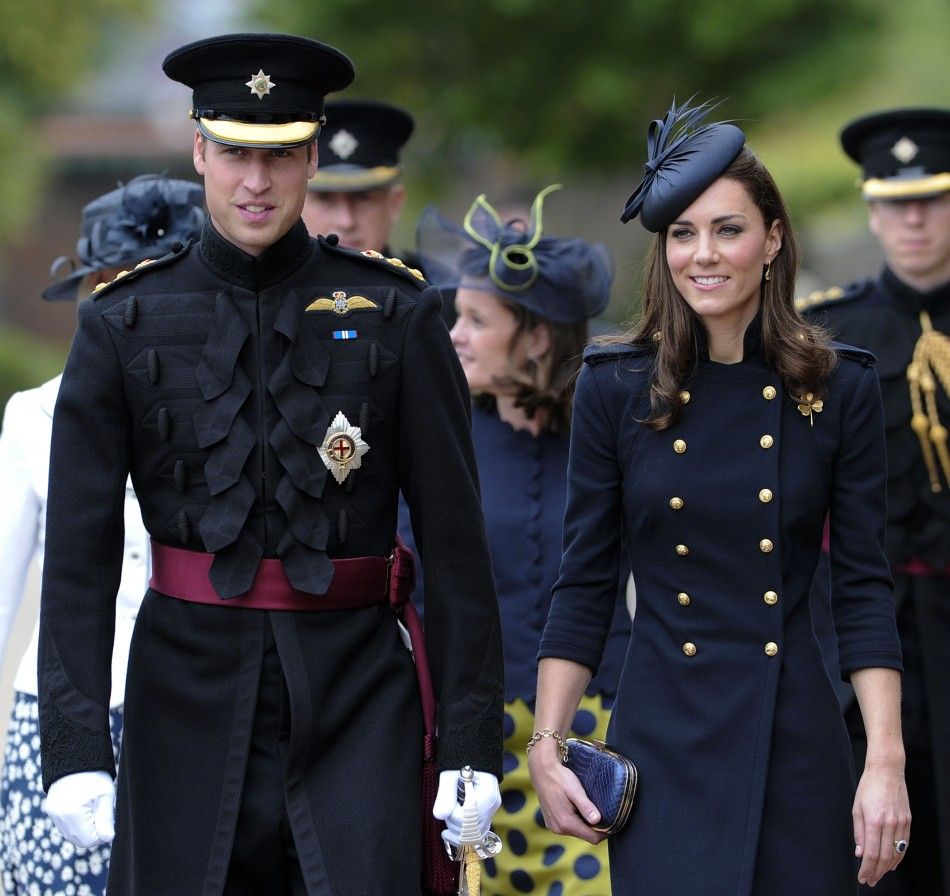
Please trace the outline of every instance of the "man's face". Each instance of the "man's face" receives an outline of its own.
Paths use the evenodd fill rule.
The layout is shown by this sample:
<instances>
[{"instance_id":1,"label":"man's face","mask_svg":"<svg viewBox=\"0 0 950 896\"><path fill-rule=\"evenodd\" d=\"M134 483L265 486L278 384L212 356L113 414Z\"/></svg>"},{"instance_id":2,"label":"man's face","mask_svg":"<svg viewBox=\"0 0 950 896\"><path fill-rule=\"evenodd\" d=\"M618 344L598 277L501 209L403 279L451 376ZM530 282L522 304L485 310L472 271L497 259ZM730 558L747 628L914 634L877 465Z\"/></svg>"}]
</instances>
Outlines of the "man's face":
<instances>
[{"instance_id":1,"label":"man's face","mask_svg":"<svg viewBox=\"0 0 950 896\"><path fill-rule=\"evenodd\" d=\"M950 192L932 198L895 201L874 200L869 203L869 228L880 242L888 265L901 280L922 291L928 291L950 281Z\"/></svg>"},{"instance_id":2,"label":"man's face","mask_svg":"<svg viewBox=\"0 0 950 896\"><path fill-rule=\"evenodd\" d=\"M194 147L194 163L197 173L204 178L205 196L209 214L218 232L236 246L251 255L258 256L287 233L300 217L308 180L315 173L317 164L315 146L281 149L233 147L207 140L196 132Z\"/></svg>"},{"instance_id":3,"label":"man's face","mask_svg":"<svg viewBox=\"0 0 950 896\"><path fill-rule=\"evenodd\" d=\"M405 197L405 191L403 185L392 185L366 191L340 192L311 191L307 193L302 217L311 235L335 233L339 236L341 245L361 251L368 250L382 251L387 244L393 227L399 216Z\"/></svg>"}]
</instances>

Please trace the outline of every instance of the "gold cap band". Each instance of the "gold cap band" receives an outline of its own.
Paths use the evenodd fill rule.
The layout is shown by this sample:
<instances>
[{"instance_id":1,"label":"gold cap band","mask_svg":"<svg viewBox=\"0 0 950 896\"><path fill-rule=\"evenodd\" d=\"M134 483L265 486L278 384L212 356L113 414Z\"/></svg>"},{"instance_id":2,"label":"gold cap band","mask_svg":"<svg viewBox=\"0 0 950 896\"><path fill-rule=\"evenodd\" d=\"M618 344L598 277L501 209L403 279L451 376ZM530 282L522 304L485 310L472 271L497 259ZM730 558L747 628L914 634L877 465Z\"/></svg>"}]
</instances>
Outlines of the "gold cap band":
<instances>
[{"instance_id":1,"label":"gold cap band","mask_svg":"<svg viewBox=\"0 0 950 896\"><path fill-rule=\"evenodd\" d=\"M894 178L888 179L870 178L861 184L863 194L865 198L870 199L894 200L931 197L950 190L950 172L943 173L916 178Z\"/></svg>"},{"instance_id":2,"label":"gold cap band","mask_svg":"<svg viewBox=\"0 0 950 896\"><path fill-rule=\"evenodd\" d=\"M401 174L401 168L396 166L376 166L371 168L347 170L318 169L315 175L308 183L308 189L312 191L354 191L371 189L386 186L398 179Z\"/></svg>"},{"instance_id":3,"label":"gold cap band","mask_svg":"<svg viewBox=\"0 0 950 896\"><path fill-rule=\"evenodd\" d=\"M278 124L263 124L242 122L229 119L217 119L199 118L198 124L202 134L212 141L228 145L249 147L274 148L290 148L306 145L316 140L320 127L320 123L309 121L301 121Z\"/></svg>"}]
</instances>

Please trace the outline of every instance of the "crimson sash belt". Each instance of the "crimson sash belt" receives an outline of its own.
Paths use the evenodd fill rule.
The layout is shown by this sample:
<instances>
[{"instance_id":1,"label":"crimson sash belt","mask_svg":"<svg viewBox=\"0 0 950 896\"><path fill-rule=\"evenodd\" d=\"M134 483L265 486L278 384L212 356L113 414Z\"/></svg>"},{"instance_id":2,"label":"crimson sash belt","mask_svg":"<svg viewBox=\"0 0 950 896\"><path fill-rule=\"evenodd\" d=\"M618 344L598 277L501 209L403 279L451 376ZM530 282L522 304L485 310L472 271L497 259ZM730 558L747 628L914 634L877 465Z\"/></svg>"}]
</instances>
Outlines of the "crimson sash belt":
<instances>
[{"instance_id":1,"label":"crimson sash belt","mask_svg":"<svg viewBox=\"0 0 950 896\"><path fill-rule=\"evenodd\" d=\"M185 601L229 607L275 610L336 610L364 607L390 600L389 592L391 559L381 556L333 559L334 574L326 594L315 594L294 589L279 559L262 559L249 591L242 595L223 601L214 589L208 575L215 555L172 547L152 540L152 572L149 584L151 588L163 594Z\"/></svg>"}]
</instances>

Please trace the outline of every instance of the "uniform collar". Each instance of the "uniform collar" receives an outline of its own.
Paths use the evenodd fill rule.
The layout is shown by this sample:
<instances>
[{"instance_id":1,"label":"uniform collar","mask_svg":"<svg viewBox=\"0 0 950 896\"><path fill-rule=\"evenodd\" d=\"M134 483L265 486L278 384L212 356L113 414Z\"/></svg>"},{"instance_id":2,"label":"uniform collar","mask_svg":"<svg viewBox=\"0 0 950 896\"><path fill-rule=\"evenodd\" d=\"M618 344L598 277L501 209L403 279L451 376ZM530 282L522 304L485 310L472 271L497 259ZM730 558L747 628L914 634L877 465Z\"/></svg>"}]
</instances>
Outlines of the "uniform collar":
<instances>
[{"instance_id":1,"label":"uniform collar","mask_svg":"<svg viewBox=\"0 0 950 896\"><path fill-rule=\"evenodd\" d=\"M762 342L761 309L749 324L744 334L743 341L743 355L742 362L754 362L765 363L765 356ZM699 319L694 318L694 329L697 357L700 361L709 362L708 337L705 329Z\"/></svg>"},{"instance_id":2,"label":"uniform collar","mask_svg":"<svg viewBox=\"0 0 950 896\"><path fill-rule=\"evenodd\" d=\"M288 233L258 256L252 256L237 247L218 233L208 217L203 228L200 240L200 250L203 257L215 272L228 281L244 288L256 291L269 287L289 276L309 258L312 251L311 239L302 220L298 220Z\"/></svg>"},{"instance_id":3,"label":"uniform collar","mask_svg":"<svg viewBox=\"0 0 950 896\"><path fill-rule=\"evenodd\" d=\"M950 308L950 280L932 290L925 292L921 292L900 279L895 273L885 266L881 277L885 290L894 300L900 308L916 315L922 310L937 311Z\"/></svg>"}]
</instances>

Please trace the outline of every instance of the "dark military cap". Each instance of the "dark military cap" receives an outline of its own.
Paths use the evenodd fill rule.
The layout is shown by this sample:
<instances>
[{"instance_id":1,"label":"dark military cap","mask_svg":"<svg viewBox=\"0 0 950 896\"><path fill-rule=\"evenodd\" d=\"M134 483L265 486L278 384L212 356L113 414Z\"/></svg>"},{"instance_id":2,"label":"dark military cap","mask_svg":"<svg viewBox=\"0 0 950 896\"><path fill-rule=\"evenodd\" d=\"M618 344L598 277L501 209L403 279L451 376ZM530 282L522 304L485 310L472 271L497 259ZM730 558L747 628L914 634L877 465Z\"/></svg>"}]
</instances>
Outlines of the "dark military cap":
<instances>
[{"instance_id":1,"label":"dark military cap","mask_svg":"<svg viewBox=\"0 0 950 896\"><path fill-rule=\"evenodd\" d=\"M413 132L414 122L411 116L403 110L383 102L338 100L329 102L325 106L326 122L318 138L318 169L308 188L315 191L338 192L349 192L373 189L391 184L400 177L399 152Z\"/></svg>"},{"instance_id":2,"label":"dark military cap","mask_svg":"<svg viewBox=\"0 0 950 896\"><path fill-rule=\"evenodd\" d=\"M660 232L666 228L726 170L744 146L745 137L740 128L725 122L703 124L703 120L715 107L707 102L691 108L688 101L678 108L674 102L663 120L653 120L648 130L648 152L644 178L628 200L621 217L623 223L639 215L643 226L651 232Z\"/></svg>"},{"instance_id":3,"label":"dark military cap","mask_svg":"<svg viewBox=\"0 0 950 896\"><path fill-rule=\"evenodd\" d=\"M225 34L191 43L168 54L162 68L169 78L193 88L191 116L197 120L201 133L210 140L229 145L252 147L285 148L305 145L315 140L323 118L323 102L326 94L347 87L355 75L353 63L340 50L316 41L291 34Z\"/></svg>"},{"instance_id":4,"label":"dark military cap","mask_svg":"<svg viewBox=\"0 0 950 896\"><path fill-rule=\"evenodd\" d=\"M862 117L848 124L841 132L840 139L844 152L863 167L862 191L866 199L893 199L928 198L950 190L950 110L934 108L908 108L881 112Z\"/></svg>"},{"instance_id":5,"label":"dark military cap","mask_svg":"<svg viewBox=\"0 0 950 896\"><path fill-rule=\"evenodd\" d=\"M185 243L199 236L204 221L203 190L198 184L154 174L144 174L86 204L82 213L81 235L77 243L78 267L72 259L62 256L53 263L51 270L53 277L65 265L69 265L69 273L44 290L41 295L48 300L74 299L83 277L100 269L129 267L147 259L156 259L169 253L174 243Z\"/></svg>"}]
</instances>

